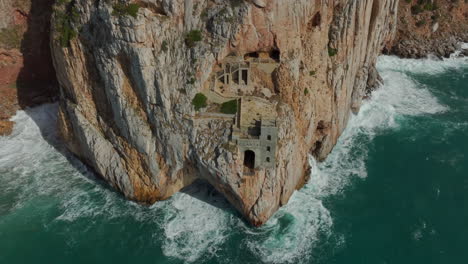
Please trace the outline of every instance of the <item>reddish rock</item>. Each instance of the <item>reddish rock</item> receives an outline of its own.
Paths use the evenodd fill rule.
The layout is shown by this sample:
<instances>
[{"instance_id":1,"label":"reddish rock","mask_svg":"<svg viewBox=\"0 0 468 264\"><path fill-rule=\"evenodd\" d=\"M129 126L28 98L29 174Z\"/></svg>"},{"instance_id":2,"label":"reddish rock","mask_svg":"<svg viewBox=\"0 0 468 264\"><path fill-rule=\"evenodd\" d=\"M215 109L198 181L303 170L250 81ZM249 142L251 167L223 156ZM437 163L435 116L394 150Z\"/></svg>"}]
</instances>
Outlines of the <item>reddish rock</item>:
<instances>
[{"instance_id":1,"label":"reddish rock","mask_svg":"<svg viewBox=\"0 0 468 264\"><path fill-rule=\"evenodd\" d=\"M468 1L439 0L434 2L433 9L429 4L426 8L424 4L419 4L415 1L408 2L406 1L400 1L398 9L398 26L396 36L393 41L388 43L384 49L384 53L397 55L401 57L416 58L421 58L431 54L441 57L447 57L455 51L460 49L460 42L468 42Z\"/></svg>"},{"instance_id":2,"label":"reddish rock","mask_svg":"<svg viewBox=\"0 0 468 264\"><path fill-rule=\"evenodd\" d=\"M0 120L0 136L5 136L11 134L11 133L13 129L14 122L2 120Z\"/></svg>"},{"instance_id":3,"label":"reddish rock","mask_svg":"<svg viewBox=\"0 0 468 264\"><path fill-rule=\"evenodd\" d=\"M0 30L12 30L21 36L16 47L11 47L11 43L8 45L0 40L0 122L3 122L2 129L4 135L11 131L12 122L8 120L18 109L35 105L53 100L54 96L58 93L57 88L55 71L51 60L51 56L49 44L50 20L52 9L53 0L27 0L23 1L9 0L4 0L0 2Z\"/></svg>"}]
</instances>

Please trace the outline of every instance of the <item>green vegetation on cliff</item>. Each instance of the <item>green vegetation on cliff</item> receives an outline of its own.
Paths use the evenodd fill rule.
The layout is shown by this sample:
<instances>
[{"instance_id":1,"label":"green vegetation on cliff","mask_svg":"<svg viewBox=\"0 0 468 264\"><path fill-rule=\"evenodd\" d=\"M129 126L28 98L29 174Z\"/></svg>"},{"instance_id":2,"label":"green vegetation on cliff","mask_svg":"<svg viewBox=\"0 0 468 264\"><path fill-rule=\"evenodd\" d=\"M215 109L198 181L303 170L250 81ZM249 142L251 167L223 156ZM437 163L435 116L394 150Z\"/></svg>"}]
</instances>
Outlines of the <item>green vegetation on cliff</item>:
<instances>
[{"instance_id":1,"label":"green vegetation on cliff","mask_svg":"<svg viewBox=\"0 0 468 264\"><path fill-rule=\"evenodd\" d=\"M185 42L188 47L194 47L196 42L198 42L202 40L203 39L202 34L200 30L191 30L191 31L187 33L185 38Z\"/></svg>"},{"instance_id":2,"label":"green vegetation on cliff","mask_svg":"<svg viewBox=\"0 0 468 264\"><path fill-rule=\"evenodd\" d=\"M113 10L112 15L117 16L131 16L135 18L136 18L140 7L138 4L133 3L129 4L118 3L114 5L113 6Z\"/></svg>"},{"instance_id":3,"label":"green vegetation on cliff","mask_svg":"<svg viewBox=\"0 0 468 264\"><path fill-rule=\"evenodd\" d=\"M237 100L235 99L230 101L222 103L220 109L221 113L228 114L236 114L237 112Z\"/></svg>"},{"instance_id":4,"label":"green vegetation on cliff","mask_svg":"<svg viewBox=\"0 0 468 264\"><path fill-rule=\"evenodd\" d=\"M194 106L196 111L198 111L202 108L205 108L207 105L207 97L202 93L197 93L194 98L193 97L192 103Z\"/></svg>"},{"instance_id":5,"label":"green vegetation on cliff","mask_svg":"<svg viewBox=\"0 0 468 264\"><path fill-rule=\"evenodd\" d=\"M79 10L75 7L73 3L67 0L57 0L57 7L55 10L55 26L58 33L58 39L62 47L69 47L71 40L78 36L78 32L75 26L79 21Z\"/></svg>"},{"instance_id":6,"label":"green vegetation on cliff","mask_svg":"<svg viewBox=\"0 0 468 264\"><path fill-rule=\"evenodd\" d=\"M328 51L328 55L331 57L335 56L338 52L338 50L334 48L330 48L329 46Z\"/></svg>"},{"instance_id":7,"label":"green vegetation on cliff","mask_svg":"<svg viewBox=\"0 0 468 264\"><path fill-rule=\"evenodd\" d=\"M415 5L414 4L411 8L411 13L415 15L421 13L425 11L433 11L437 9L438 9L438 7L437 2L436 2L432 0L418 0ZM411 1L406 1L407 3L411 3Z\"/></svg>"},{"instance_id":8,"label":"green vegetation on cliff","mask_svg":"<svg viewBox=\"0 0 468 264\"><path fill-rule=\"evenodd\" d=\"M15 48L19 49L21 44L22 38L22 31L21 26L18 25L10 27L4 28L0 30L0 47L8 49L12 49Z\"/></svg>"}]
</instances>

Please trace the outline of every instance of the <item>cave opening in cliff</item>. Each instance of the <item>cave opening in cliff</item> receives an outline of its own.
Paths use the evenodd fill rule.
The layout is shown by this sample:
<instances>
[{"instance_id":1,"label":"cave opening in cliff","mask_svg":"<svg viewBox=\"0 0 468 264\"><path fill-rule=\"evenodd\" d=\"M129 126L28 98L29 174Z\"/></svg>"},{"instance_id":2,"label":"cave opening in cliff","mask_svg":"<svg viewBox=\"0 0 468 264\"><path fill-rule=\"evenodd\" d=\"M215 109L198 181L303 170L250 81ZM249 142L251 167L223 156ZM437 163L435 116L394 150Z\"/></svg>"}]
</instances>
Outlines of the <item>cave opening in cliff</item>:
<instances>
[{"instance_id":1,"label":"cave opening in cliff","mask_svg":"<svg viewBox=\"0 0 468 264\"><path fill-rule=\"evenodd\" d=\"M249 52L251 53L246 53L244 56L244 60L248 60L250 58L259 58L259 53L257 52Z\"/></svg>"},{"instance_id":2,"label":"cave opening in cliff","mask_svg":"<svg viewBox=\"0 0 468 264\"><path fill-rule=\"evenodd\" d=\"M269 52L269 54L270 58L276 61L276 62L280 62L280 51L276 49L275 49Z\"/></svg>"},{"instance_id":3,"label":"cave opening in cliff","mask_svg":"<svg viewBox=\"0 0 468 264\"><path fill-rule=\"evenodd\" d=\"M254 169L255 165L255 153L253 151L249 150L248 150L244 152L244 166L250 169Z\"/></svg>"},{"instance_id":4,"label":"cave opening in cliff","mask_svg":"<svg viewBox=\"0 0 468 264\"><path fill-rule=\"evenodd\" d=\"M312 20L312 26L315 27L320 26L321 22L321 16L320 12L317 12L314 16Z\"/></svg>"}]
</instances>

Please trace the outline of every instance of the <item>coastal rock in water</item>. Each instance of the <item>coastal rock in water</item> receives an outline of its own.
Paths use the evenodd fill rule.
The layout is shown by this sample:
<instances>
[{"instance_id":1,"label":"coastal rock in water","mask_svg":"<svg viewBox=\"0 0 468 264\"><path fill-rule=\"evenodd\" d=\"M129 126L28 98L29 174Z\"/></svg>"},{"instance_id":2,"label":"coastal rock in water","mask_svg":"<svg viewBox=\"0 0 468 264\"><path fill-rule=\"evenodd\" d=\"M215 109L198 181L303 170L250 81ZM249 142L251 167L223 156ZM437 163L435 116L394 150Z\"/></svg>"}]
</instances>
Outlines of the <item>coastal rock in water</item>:
<instances>
[{"instance_id":1,"label":"coastal rock in water","mask_svg":"<svg viewBox=\"0 0 468 264\"><path fill-rule=\"evenodd\" d=\"M395 31L397 0L330 1L325 3L306 0L271 0L262 9L260 2L230 1L145 0L123 4L106 1L77 0L69 3L57 2L52 23L53 33L51 40L54 62L61 88L59 123L60 133L70 150L128 198L145 203L151 203L165 199L197 179L205 179L225 196L251 224L262 225L281 206L286 204L294 191L302 187L311 176L308 156L312 154L322 161L332 149L347 124L351 111L358 111L366 91L374 87L378 76L375 67L376 59L384 44L391 39ZM61 20L69 16L73 34L64 35ZM131 3L139 5L137 12Z\"/></svg>"}]
</instances>

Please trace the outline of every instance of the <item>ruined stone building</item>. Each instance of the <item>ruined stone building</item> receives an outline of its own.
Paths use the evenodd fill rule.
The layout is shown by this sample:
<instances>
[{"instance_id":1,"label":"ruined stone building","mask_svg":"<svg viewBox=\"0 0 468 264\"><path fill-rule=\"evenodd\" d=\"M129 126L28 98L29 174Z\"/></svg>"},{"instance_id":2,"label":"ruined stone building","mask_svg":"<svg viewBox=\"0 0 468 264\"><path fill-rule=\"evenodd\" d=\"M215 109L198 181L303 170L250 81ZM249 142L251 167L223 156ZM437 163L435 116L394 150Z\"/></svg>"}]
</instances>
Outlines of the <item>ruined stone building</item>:
<instances>
[{"instance_id":1,"label":"ruined stone building","mask_svg":"<svg viewBox=\"0 0 468 264\"><path fill-rule=\"evenodd\" d=\"M232 133L231 144L235 145L239 150L244 161L244 175L253 174L256 169L274 168L276 160L275 156L278 133L277 129L276 104L270 97L274 94L273 84L271 78L272 73L278 65L279 59L279 55L275 53L261 52L248 53L244 56L228 56L214 69L210 82L205 91L209 100L213 102L220 103L232 100L237 100L237 112L235 115Z\"/></svg>"},{"instance_id":2,"label":"ruined stone building","mask_svg":"<svg viewBox=\"0 0 468 264\"><path fill-rule=\"evenodd\" d=\"M232 140L243 154L245 170L244 173L257 168L272 168L275 164L275 157L278 131L277 133L276 112L272 103L264 99L256 97L242 97L239 101L238 106L239 108L236 116L232 134Z\"/></svg>"}]
</instances>

